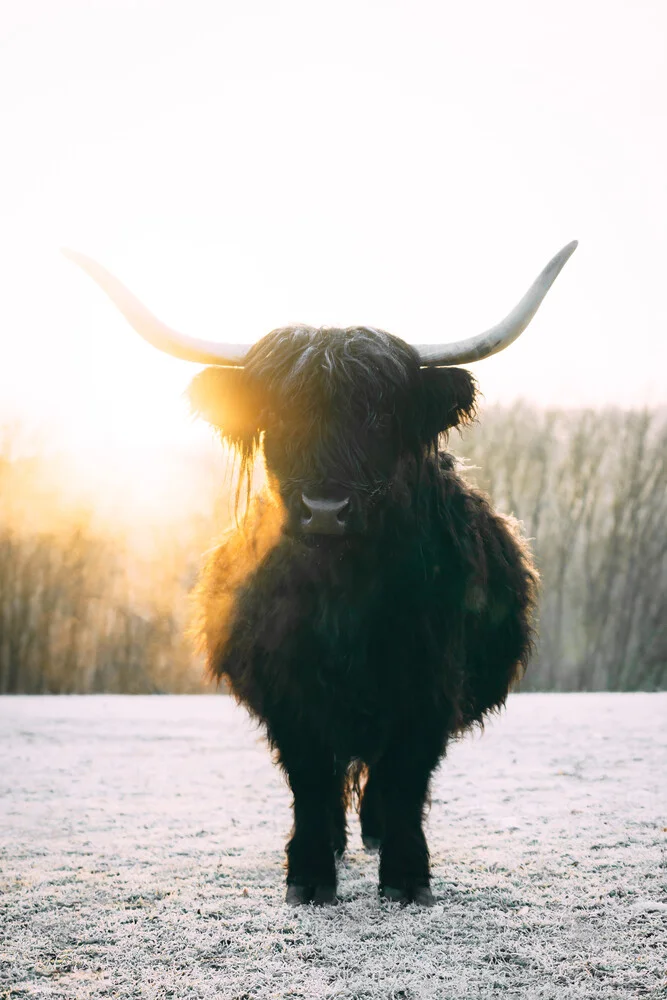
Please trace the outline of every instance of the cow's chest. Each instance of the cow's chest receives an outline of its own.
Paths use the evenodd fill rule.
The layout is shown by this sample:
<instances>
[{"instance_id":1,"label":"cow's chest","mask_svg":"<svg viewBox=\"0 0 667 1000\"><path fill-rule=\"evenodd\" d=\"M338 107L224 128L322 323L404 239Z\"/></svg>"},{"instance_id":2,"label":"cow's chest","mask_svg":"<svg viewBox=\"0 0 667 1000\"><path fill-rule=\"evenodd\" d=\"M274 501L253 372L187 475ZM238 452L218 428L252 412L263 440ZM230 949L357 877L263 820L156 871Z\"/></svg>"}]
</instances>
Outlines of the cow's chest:
<instances>
[{"instance_id":1,"label":"cow's chest","mask_svg":"<svg viewBox=\"0 0 667 1000\"><path fill-rule=\"evenodd\" d=\"M385 572L366 572L364 565L344 576L342 572L329 575L310 573L311 563L294 561L286 568L268 560L241 597L224 668L238 697L271 726L271 719L287 720L291 729L303 729L327 742L338 754L371 758L381 749L392 729L405 729L406 718L421 720L439 699L436 690L440 682L435 676L441 669L441 628L437 638L432 624L440 615L432 601L425 600L425 586L415 571L409 579Z\"/></svg>"},{"instance_id":2,"label":"cow's chest","mask_svg":"<svg viewBox=\"0 0 667 1000\"><path fill-rule=\"evenodd\" d=\"M275 650L273 658L275 673L283 679L285 698L300 705L301 717L307 725L311 719L316 719L321 734L343 756L373 757L384 744L395 719L414 696L415 652L414 623L407 611L386 601L353 599L344 594L335 595L313 594L303 605L303 615L297 627L285 634L280 648Z\"/></svg>"}]
</instances>

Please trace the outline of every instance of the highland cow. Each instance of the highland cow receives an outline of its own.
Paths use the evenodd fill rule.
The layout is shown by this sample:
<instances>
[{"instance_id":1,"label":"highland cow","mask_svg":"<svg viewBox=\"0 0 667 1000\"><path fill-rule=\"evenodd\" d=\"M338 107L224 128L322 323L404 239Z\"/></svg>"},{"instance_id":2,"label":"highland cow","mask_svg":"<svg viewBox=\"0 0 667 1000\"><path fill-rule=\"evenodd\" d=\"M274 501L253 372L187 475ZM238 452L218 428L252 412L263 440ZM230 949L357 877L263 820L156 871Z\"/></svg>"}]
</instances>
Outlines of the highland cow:
<instances>
[{"instance_id":1,"label":"highland cow","mask_svg":"<svg viewBox=\"0 0 667 1000\"><path fill-rule=\"evenodd\" d=\"M84 256L67 252L97 280L139 332L158 347L185 359L213 364L195 377L188 391L193 410L214 426L240 458L242 476L249 477L256 455L263 453L268 483L209 559L198 588L202 638L211 675L227 681L233 694L263 726L293 793L294 826L287 847L287 902L336 902L336 859L346 848L346 810L356 797L364 846L379 851L379 892L384 899L431 905L429 853L422 826L430 779L451 740L503 704L512 684L522 675L531 650L537 574L516 522L494 511L487 497L466 483L440 445L449 430L463 426L475 416L476 388L472 374L453 365L481 359L503 348L523 331L574 248L573 242L551 261L513 312L488 332L451 345L414 347L385 332L367 327L339 329L292 326L275 330L250 348L201 342L167 329L104 268Z\"/></svg>"}]
</instances>

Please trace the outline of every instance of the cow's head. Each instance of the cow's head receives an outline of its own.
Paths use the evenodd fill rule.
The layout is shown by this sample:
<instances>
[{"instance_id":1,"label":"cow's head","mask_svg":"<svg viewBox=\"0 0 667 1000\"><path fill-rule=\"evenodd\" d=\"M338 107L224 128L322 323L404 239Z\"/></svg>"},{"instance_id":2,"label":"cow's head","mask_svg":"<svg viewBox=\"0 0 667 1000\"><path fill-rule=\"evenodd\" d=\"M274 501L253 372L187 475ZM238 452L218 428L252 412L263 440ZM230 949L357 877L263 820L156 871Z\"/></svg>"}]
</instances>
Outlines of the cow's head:
<instances>
[{"instance_id":1,"label":"cow's head","mask_svg":"<svg viewBox=\"0 0 667 1000\"><path fill-rule=\"evenodd\" d=\"M343 329L294 326L275 330L252 346L206 343L175 332L156 319L116 278L89 257L66 252L100 284L139 333L157 347L179 357L211 365L195 377L188 392L194 411L213 425L238 452L246 469L261 442L272 487L280 493L287 512L286 531L312 539L328 536L346 537L366 533L379 519L374 516L388 502L410 502L409 483L424 456L434 448L440 434L471 419L475 409L475 381L469 373L453 365L480 360L503 349L523 332L561 269L578 244L570 243L549 263L514 310L501 323L482 334L453 344L411 346L388 333L365 327Z\"/></svg>"},{"instance_id":2,"label":"cow's head","mask_svg":"<svg viewBox=\"0 0 667 1000\"><path fill-rule=\"evenodd\" d=\"M250 349L243 368L208 367L193 379L189 393L194 410L215 426L244 459L253 454L262 438L267 471L274 488L279 492L287 510L286 530L308 536L360 534L375 523L372 514L393 498L407 499L406 480L440 433L471 417L475 405L475 385L471 374L459 368L421 368L418 352L390 334L367 328L338 329L291 327L274 331Z\"/></svg>"}]
</instances>

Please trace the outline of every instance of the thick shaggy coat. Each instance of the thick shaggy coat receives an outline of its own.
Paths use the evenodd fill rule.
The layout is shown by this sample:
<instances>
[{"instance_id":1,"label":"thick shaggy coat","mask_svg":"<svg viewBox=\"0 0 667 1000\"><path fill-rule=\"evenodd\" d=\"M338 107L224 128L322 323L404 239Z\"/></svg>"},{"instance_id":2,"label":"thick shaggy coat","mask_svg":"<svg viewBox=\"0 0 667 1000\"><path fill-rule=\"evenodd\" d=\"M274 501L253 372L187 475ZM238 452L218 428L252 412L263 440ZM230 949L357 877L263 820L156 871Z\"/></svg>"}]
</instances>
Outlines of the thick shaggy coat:
<instances>
[{"instance_id":1,"label":"thick shaggy coat","mask_svg":"<svg viewBox=\"0 0 667 1000\"><path fill-rule=\"evenodd\" d=\"M269 486L250 501L246 516L211 554L199 587L200 627L211 674L227 680L235 696L262 722L294 794L294 826L287 848L288 901L334 901L337 855L345 849L347 807L356 788L364 844L380 851L379 889L385 898L431 903L429 857L422 824L430 777L451 739L504 702L511 684L521 675L530 651L537 576L515 521L493 511L487 498L462 480L451 457L437 448L440 435L474 417L476 388L471 374L459 368L421 368L418 353L399 339L368 327L343 330L296 327L278 330L259 341L245 358L244 369L207 367L189 388L193 409L214 425L239 454L243 472L249 476L255 454L263 450ZM339 536L304 532L304 501L309 497L325 497L345 508L345 531Z\"/></svg>"}]
</instances>

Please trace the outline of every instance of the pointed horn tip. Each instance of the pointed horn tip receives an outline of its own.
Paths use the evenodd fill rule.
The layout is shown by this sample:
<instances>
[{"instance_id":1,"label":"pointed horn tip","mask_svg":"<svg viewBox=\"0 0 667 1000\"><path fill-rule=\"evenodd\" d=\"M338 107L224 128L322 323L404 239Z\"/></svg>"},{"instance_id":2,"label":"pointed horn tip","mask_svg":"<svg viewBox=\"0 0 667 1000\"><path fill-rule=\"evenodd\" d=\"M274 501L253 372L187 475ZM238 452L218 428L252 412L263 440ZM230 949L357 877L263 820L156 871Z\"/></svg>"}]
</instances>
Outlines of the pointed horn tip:
<instances>
[{"instance_id":1,"label":"pointed horn tip","mask_svg":"<svg viewBox=\"0 0 667 1000\"><path fill-rule=\"evenodd\" d=\"M573 240L562 248L551 260L546 266L542 274L551 281L555 279L578 246L578 240Z\"/></svg>"}]
</instances>

